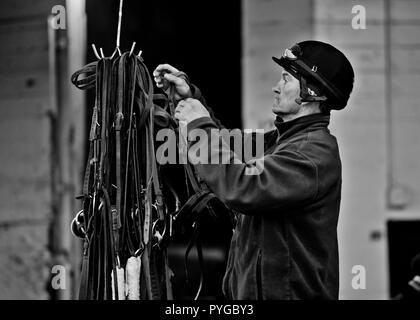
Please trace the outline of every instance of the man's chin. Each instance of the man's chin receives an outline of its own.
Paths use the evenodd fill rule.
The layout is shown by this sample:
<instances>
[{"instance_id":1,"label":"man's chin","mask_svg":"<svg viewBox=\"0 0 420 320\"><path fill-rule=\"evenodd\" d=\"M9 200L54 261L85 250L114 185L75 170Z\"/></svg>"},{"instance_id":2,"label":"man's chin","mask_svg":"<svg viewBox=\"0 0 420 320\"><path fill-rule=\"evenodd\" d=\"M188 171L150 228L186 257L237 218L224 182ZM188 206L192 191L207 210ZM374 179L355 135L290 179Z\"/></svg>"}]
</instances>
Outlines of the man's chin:
<instances>
[{"instance_id":1,"label":"man's chin","mask_svg":"<svg viewBox=\"0 0 420 320\"><path fill-rule=\"evenodd\" d=\"M275 105L273 105L272 110L272 111L274 114L279 116L284 114L284 110L283 112L282 110L279 106Z\"/></svg>"}]
</instances>

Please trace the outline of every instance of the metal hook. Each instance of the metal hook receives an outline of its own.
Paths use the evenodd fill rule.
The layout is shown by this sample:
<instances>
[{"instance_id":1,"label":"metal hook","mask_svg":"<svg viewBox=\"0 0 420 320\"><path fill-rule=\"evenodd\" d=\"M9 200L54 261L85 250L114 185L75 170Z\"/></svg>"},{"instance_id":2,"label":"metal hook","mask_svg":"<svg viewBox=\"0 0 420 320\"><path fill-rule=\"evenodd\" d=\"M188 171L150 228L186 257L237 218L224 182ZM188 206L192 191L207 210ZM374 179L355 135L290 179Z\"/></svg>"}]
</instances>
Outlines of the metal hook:
<instances>
[{"instance_id":1,"label":"metal hook","mask_svg":"<svg viewBox=\"0 0 420 320\"><path fill-rule=\"evenodd\" d=\"M110 58L111 58L112 60L116 53L120 54L118 55L121 56L121 52L119 48L120 47L116 47Z\"/></svg>"},{"instance_id":2,"label":"metal hook","mask_svg":"<svg viewBox=\"0 0 420 320\"><path fill-rule=\"evenodd\" d=\"M118 53L120 57L121 56L120 45L120 40L121 26L122 16L123 0L120 0L118 16L118 23L117 32L116 47L110 58L113 59L116 53Z\"/></svg>"},{"instance_id":3,"label":"metal hook","mask_svg":"<svg viewBox=\"0 0 420 320\"><path fill-rule=\"evenodd\" d=\"M100 61L101 57L99 55L95 45L93 43L92 46L94 53L98 60L99 59Z\"/></svg>"},{"instance_id":4,"label":"metal hook","mask_svg":"<svg viewBox=\"0 0 420 320\"><path fill-rule=\"evenodd\" d=\"M120 46L120 40L121 26L122 14L123 0L120 0L119 10L118 17L119 15L118 21L117 38L116 43L116 47L113 53L110 58L112 59L115 55L118 51L118 53L121 57L121 52L119 48ZM99 54L94 44L92 44L92 46L94 53L98 60L100 60L102 55L102 58L106 58L101 47L100 49L101 57Z\"/></svg>"},{"instance_id":5,"label":"metal hook","mask_svg":"<svg viewBox=\"0 0 420 320\"><path fill-rule=\"evenodd\" d=\"M118 26L117 33L116 48L119 48L120 46L120 40L121 26L122 16L123 0L120 0L119 9L119 13ZM121 56L121 53L120 54Z\"/></svg>"},{"instance_id":6,"label":"metal hook","mask_svg":"<svg viewBox=\"0 0 420 320\"><path fill-rule=\"evenodd\" d=\"M128 56L131 56L134 50L136 43L137 42L133 42L130 52L130 55Z\"/></svg>"}]
</instances>

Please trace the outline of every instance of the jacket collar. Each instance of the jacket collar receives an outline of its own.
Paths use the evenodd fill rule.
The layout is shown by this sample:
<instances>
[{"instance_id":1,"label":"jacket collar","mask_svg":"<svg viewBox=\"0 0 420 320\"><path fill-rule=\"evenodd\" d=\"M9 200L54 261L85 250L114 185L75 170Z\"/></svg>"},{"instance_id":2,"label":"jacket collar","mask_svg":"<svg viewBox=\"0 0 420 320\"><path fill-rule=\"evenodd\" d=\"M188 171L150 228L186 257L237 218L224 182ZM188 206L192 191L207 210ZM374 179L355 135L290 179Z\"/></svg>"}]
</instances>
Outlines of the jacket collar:
<instances>
[{"instance_id":1,"label":"jacket collar","mask_svg":"<svg viewBox=\"0 0 420 320\"><path fill-rule=\"evenodd\" d=\"M321 113L318 113L300 117L290 121L284 122L278 115L274 123L277 129L278 135L278 141L283 140L288 138L292 136L297 133L305 131L312 131L328 127L330 120L330 115L326 115Z\"/></svg>"}]
</instances>

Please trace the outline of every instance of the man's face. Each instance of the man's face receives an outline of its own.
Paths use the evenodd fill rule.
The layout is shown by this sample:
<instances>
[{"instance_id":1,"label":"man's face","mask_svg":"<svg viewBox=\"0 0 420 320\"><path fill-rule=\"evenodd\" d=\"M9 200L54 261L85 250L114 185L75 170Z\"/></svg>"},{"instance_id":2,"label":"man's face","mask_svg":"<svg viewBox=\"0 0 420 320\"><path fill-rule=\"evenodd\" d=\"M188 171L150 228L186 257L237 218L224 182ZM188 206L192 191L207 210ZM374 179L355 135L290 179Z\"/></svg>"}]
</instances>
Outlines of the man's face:
<instances>
[{"instance_id":1,"label":"man's face","mask_svg":"<svg viewBox=\"0 0 420 320\"><path fill-rule=\"evenodd\" d=\"M281 77L277 84L272 89L275 94L274 99L272 110L275 114L281 116L283 115L294 114L298 112L301 106L297 104L295 100L299 98L300 92L300 85L298 80L287 71L283 70L281 74Z\"/></svg>"}]
</instances>

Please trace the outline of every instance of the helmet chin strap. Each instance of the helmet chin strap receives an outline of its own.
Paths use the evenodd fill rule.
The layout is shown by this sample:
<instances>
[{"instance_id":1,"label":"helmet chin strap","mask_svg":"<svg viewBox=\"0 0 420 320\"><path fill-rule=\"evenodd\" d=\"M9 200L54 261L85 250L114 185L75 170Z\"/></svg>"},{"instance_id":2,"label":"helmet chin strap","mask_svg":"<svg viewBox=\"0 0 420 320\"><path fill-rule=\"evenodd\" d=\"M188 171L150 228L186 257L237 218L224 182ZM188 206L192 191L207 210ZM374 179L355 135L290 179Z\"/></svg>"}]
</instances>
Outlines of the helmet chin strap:
<instances>
[{"instance_id":1,"label":"helmet chin strap","mask_svg":"<svg viewBox=\"0 0 420 320\"><path fill-rule=\"evenodd\" d=\"M307 86L307 82L305 78L301 76L300 79L300 97L294 100L297 104L301 105L305 102L320 102L325 101L327 100L326 96L321 96L319 97L315 95L315 93ZM310 89L313 93L313 95L308 92L311 92L309 91Z\"/></svg>"}]
</instances>

